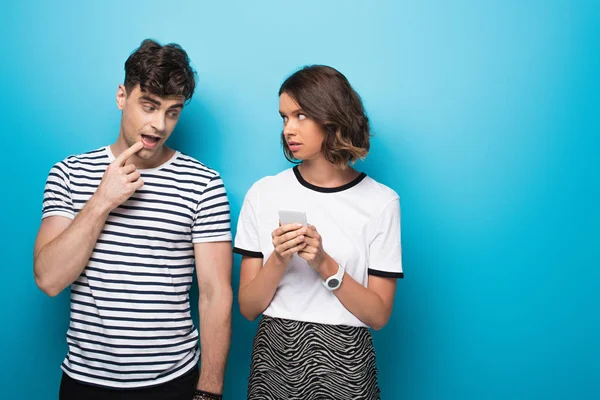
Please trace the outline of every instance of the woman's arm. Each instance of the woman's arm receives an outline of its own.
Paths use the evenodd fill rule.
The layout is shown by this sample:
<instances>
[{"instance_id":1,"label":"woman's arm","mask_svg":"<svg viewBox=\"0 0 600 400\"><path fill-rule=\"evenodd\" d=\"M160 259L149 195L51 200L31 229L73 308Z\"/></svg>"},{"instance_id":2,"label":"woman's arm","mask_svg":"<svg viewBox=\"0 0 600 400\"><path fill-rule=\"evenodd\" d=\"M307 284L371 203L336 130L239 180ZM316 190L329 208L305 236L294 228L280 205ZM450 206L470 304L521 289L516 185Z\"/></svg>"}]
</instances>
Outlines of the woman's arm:
<instances>
[{"instance_id":1,"label":"woman's arm","mask_svg":"<svg viewBox=\"0 0 600 400\"><path fill-rule=\"evenodd\" d=\"M240 271L240 285L238 299L242 315L249 320L253 321L268 307L274 296L277 288L287 266L293 255L306 246L303 236L307 229L298 224L289 224L281 226L272 233L274 250L263 267L263 259L243 256Z\"/></svg>"},{"instance_id":2,"label":"woman's arm","mask_svg":"<svg viewBox=\"0 0 600 400\"><path fill-rule=\"evenodd\" d=\"M368 287L364 287L348 274L344 273L341 286L333 292L344 306L354 315L367 325L376 330L383 328L387 323L391 315L396 287L396 279L369 275ZM305 237L306 247L297 254L306 260L311 267L317 271L324 281L338 271L339 265L324 250L322 246L322 239L314 226L309 225Z\"/></svg>"}]
</instances>

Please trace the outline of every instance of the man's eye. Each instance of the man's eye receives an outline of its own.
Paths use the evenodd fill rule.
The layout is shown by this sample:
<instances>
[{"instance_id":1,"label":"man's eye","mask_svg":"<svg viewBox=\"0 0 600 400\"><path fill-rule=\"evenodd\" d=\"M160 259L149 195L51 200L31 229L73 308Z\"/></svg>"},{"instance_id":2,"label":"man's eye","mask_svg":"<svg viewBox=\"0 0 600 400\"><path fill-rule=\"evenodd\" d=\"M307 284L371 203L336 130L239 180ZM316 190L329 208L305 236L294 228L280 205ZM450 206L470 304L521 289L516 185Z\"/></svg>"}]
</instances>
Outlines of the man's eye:
<instances>
[{"instance_id":1,"label":"man's eye","mask_svg":"<svg viewBox=\"0 0 600 400\"><path fill-rule=\"evenodd\" d=\"M155 110L156 109L152 106L148 105L144 105L143 108L145 111L150 112Z\"/></svg>"}]
</instances>

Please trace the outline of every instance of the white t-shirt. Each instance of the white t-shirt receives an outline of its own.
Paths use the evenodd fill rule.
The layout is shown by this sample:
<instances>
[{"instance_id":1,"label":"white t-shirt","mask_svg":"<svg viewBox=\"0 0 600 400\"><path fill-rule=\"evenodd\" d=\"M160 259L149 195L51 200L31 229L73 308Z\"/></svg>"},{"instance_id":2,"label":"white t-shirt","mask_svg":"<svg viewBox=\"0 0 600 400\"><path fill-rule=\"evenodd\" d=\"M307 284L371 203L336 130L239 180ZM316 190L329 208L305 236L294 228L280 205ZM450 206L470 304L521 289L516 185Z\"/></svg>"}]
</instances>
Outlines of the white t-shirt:
<instances>
[{"instance_id":1,"label":"white t-shirt","mask_svg":"<svg viewBox=\"0 0 600 400\"><path fill-rule=\"evenodd\" d=\"M403 278L401 258L399 197L393 190L362 174L353 181L339 188L324 188L313 185L304 180L295 166L276 175L263 178L252 186L245 197L238 223L234 252L245 256L262 258L264 264L274 250L271 234L278 226L278 210L306 211L308 223L314 225L322 237L323 248L334 260L344 267L347 273L366 288L369 275L397 278ZM299 255L294 255L279 284L273 299L264 314L273 317L336 325L367 326L346 309L334 294L326 289L320 276Z\"/></svg>"}]
</instances>

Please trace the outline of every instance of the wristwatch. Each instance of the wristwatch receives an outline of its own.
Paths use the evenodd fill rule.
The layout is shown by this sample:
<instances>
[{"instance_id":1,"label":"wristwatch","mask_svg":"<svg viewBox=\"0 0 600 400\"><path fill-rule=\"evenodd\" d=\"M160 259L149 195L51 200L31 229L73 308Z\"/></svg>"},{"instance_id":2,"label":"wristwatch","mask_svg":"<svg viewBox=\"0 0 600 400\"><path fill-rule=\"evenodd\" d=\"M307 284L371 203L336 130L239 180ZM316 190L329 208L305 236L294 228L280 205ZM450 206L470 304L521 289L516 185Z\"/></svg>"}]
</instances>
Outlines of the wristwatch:
<instances>
[{"instance_id":1,"label":"wristwatch","mask_svg":"<svg viewBox=\"0 0 600 400\"><path fill-rule=\"evenodd\" d=\"M341 285L345 270L342 266L338 264L338 271L333 275L326 279L323 283L326 288L330 291L333 291L339 288Z\"/></svg>"}]
</instances>

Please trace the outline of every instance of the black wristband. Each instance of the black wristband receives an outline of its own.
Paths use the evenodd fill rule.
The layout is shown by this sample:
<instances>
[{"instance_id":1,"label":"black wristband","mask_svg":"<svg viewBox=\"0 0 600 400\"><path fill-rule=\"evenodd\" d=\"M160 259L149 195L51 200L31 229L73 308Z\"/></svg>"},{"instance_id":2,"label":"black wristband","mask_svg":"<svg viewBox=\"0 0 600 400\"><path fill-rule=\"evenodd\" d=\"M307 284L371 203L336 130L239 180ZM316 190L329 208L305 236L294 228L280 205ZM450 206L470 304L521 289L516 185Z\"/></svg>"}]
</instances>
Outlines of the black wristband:
<instances>
[{"instance_id":1,"label":"black wristband","mask_svg":"<svg viewBox=\"0 0 600 400\"><path fill-rule=\"evenodd\" d=\"M194 395L193 400L222 400L222 394L217 394L197 389L196 388Z\"/></svg>"}]
</instances>

